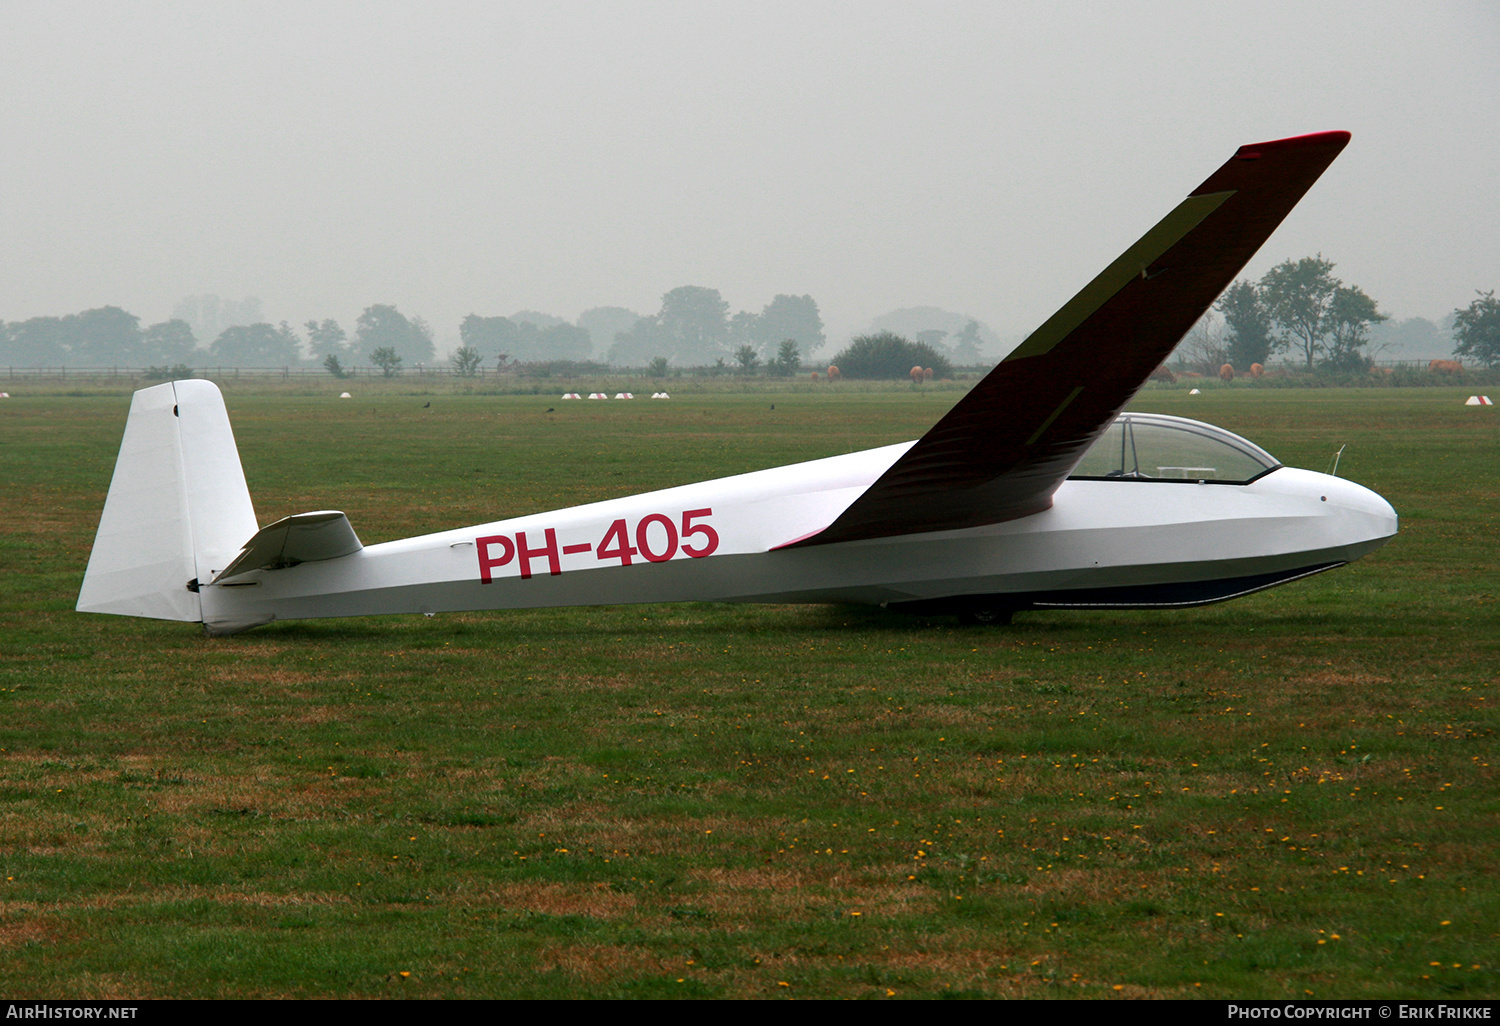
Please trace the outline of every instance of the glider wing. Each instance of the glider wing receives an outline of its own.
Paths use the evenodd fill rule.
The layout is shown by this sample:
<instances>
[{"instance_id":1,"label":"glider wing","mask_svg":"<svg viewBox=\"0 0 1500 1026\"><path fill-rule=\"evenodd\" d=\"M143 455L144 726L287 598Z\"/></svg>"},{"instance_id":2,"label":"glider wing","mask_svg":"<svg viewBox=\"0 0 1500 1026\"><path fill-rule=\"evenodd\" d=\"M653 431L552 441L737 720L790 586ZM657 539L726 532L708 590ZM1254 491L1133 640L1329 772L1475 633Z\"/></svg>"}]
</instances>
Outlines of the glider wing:
<instances>
[{"instance_id":1,"label":"glider wing","mask_svg":"<svg viewBox=\"0 0 1500 1026\"><path fill-rule=\"evenodd\" d=\"M825 529L784 547L815 545L924 532L969 528L1023 517L1049 508L1055 491L1083 455L1347 144L1348 132L1330 132L1244 146L1178 206L1012 352Z\"/></svg>"}]
</instances>

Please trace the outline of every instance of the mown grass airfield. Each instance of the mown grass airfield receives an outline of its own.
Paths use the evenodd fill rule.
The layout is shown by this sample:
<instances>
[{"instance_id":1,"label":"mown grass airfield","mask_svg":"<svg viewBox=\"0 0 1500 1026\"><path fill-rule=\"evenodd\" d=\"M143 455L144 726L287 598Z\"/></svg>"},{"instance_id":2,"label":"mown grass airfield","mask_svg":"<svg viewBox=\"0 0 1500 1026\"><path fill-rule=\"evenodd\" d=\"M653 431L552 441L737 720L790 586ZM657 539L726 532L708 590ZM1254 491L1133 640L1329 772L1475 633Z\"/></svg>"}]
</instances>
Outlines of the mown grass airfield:
<instances>
[{"instance_id":1,"label":"mown grass airfield","mask_svg":"<svg viewBox=\"0 0 1500 1026\"><path fill-rule=\"evenodd\" d=\"M1493 998L1497 960L1495 732L1500 638L1493 540L1500 535L1499 426L1491 408L1465 407L1466 389L1147 389L1131 409L1206 419L1259 443L1287 465L1338 473L1389 498L1402 528L1388 546L1341 570L1218 606L1172 611L1029 612L991 629L852 606L648 605L279 623L212 640L190 625L73 612L128 406L128 386L21 391L0 404L0 988L13 997L1366 997ZM371 543L904 441L919 435L962 394L956 388L796 386L781 392L674 390L671 402L594 402L381 384L339 401L336 387L222 382L262 521L337 500Z\"/></svg>"}]
</instances>

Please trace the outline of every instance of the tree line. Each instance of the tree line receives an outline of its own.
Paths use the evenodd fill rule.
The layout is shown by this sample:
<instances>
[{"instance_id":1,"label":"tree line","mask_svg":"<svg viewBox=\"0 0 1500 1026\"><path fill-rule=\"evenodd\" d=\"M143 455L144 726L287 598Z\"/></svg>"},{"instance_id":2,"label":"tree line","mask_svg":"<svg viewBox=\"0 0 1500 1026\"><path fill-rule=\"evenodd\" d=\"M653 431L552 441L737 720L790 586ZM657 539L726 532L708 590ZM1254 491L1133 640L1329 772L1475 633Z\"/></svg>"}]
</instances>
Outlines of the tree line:
<instances>
[{"instance_id":1,"label":"tree line","mask_svg":"<svg viewBox=\"0 0 1500 1026\"><path fill-rule=\"evenodd\" d=\"M1237 280L1221 296L1215 307L1224 317L1228 331L1224 362L1243 370L1255 364L1266 364L1272 355L1291 351L1309 372L1318 367L1338 371L1367 371L1373 362L1367 351L1369 326L1389 319L1377 310L1377 303L1357 286L1347 285L1334 275L1335 264L1319 255L1276 265L1257 282Z\"/></svg>"},{"instance_id":2,"label":"tree line","mask_svg":"<svg viewBox=\"0 0 1500 1026\"><path fill-rule=\"evenodd\" d=\"M1320 255L1279 263L1257 281L1238 280L1223 292L1212 309L1223 317L1222 327L1206 316L1187 336L1176 352L1177 360L1213 372L1226 363L1242 372L1257 364L1267 365L1274 356L1285 355L1308 371L1365 372L1374 365L1372 329L1390 319L1361 287L1347 284L1334 274L1336 265ZM1500 365L1500 305L1493 292L1483 293L1468 308L1453 311L1453 353L1490 366Z\"/></svg>"},{"instance_id":3,"label":"tree line","mask_svg":"<svg viewBox=\"0 0 1500 1026\"><path fill-rule=\"evenodd\" d=\"M39 317L17 322L0 322L0 364L27 367L191 365L194 361L233 366L288 366L309 360L339 374L355 363L378 366L390 375L403 366L430 365L436 358L434 331L422 317L408 317L391 304L375 304L364 309L350 334L335 319L307 320L301 334L285 321L222 325L224 318L259 313L259 300L225 304L210 296L186 299L172 320L142 328L139 318L114 305L60 317ZM817 302L810 296L778 295L758 313L744 311L732 315L717 289L683 285L663 295L659 311L643 316L621 307L598 307L584 312L575 323L533 311L521 311L509 317L469 314L459 326L461 349L450 358L461 373L482 366L562 360L582 361L601 356L615 366L643 366L659 359L676 366L723 364L747 348L769 364L786 363L786 342L800 355L812 355L825 341ZM205 347L192 323L219 329Z\"/></svg>"},{"instance_id":4,"label":"tree line","mask_svg":"<svg viewBox=\"0 0 1500 1026\"><path fill-rule=\"evenodd\" d=\"M264 322L226 326L206 349L201 347L191 325L181 317L142 328L138 317L118 307L108 306L59 317L45 316L18 322L0 322L0 363L11 366L146 367L156 365L188 365L203 362L235 366L288 366L304 362L304 340L285 320L276 325ZM420 318L407 318L390 305L368 307L360 318L352 341L333 320L307 322L307 346L314 360L331 356L366 357L383 346L396 346L416 362L432 361L434 353L431 328Z\"/></svg>"},{"instance_id":5,"label":"tree line","mask_svg":"<svg viewBox=\"0 0 1500 1026\"><path fill-rule=\"evenodd\" d=\"M575 325L556 319L528 319L525 313L508 318L470 314L459 327L462 347L453 360L461 369L493 360L524 362L558 359L585 360L599 352L610 365L647 366L661 360L664 366L726 365L731 357L745 367L763 361L784 367L789 350L807 357L826 341L817 302L810 296L778 295L758 313L743 311L729 315L729 306L717 289L683 285L664 294L658 312L642 316L620 307L601 307L586 311Z\"/></svg>"},{"instance_id":6,"label":"tree line","mask_svg":"<svg viewBox=\"0 0 1500 1026\"><path fill-rule=\"evenodd\" d=\"M337 375L356 363L380 367L387 373L435 362L434 330L422 317L404 315L392 304L365 307L349 335L335 319L305 321L302 335L288 323L259 321L259 301L226 302L204 295L183 300L170 320L142 327L139 318L116 306L0 324L0 365L28 367L191 367L194 363L250 367L295 365L310 359ZM459 326L461 348L449 358L458 373L476 373L481 366L600 359L614 366L719 366L745 373L792 374L826 342L817 302L811 296L780 294L758 312L742 311L732 315L717 289L685 285L663 294L658 312L644 316L619 306L587 309L575 322L529 310L506 317L469 314ZM1214 305L1225 321L1222 334L1195 329L1178 354L1204 364L1228 363L1242 370L1287 352L1310 370L1360 371L1371 366L1370 328L1388 319L1369 295L1335 276L1335 265L1319 255L1276 265L1258 281L1236 280ZM1454 354L1491 366L1500 366L1500 302L1490 290L1454 313ZM962 364L979 363L980 325L972 320L951 335L951 355ZM933 353L923 367L944 356L940 346L948 331L930 330L914 334ZM218 332L205 348L199 337L209 330ZM250 323L227 323L248 317L258 318Z\"/></svg>"}]
</instances>

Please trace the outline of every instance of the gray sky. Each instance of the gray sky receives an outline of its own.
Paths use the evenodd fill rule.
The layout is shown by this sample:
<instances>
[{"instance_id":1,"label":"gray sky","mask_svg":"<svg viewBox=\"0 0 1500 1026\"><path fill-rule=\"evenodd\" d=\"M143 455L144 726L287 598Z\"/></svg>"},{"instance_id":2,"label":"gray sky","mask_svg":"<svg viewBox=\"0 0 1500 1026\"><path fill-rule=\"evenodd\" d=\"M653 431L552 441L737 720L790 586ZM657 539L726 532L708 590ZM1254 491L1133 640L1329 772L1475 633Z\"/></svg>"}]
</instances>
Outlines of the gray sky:
<instances>
[{"instance_id":1,"label":"gray sky","mask_svg":"<svg viewBox=\"0 0 1500 1026\"><path fill-rule=\"evenodd\" d=\"M935 305L976 315L1002 332L1029 332L1243 143L1334 128L1352 131L1354 141L1248 269L1320 252L1393 315L1438 317L1500 283L1500 9L1491 0L1407 2L878 2L351 2L77 3L0 0L0 247L0 320L118 305L154 323L186 295L259 296L270 320L336 317L348 330L365 305L392 302L452 339L462 316L538 309L571 319L597 304L655 312L662 293L683 283L718 287L732 308L757 311L779 292L814 295L835 340L896 306Z\"/></svg>"}]
</instances>

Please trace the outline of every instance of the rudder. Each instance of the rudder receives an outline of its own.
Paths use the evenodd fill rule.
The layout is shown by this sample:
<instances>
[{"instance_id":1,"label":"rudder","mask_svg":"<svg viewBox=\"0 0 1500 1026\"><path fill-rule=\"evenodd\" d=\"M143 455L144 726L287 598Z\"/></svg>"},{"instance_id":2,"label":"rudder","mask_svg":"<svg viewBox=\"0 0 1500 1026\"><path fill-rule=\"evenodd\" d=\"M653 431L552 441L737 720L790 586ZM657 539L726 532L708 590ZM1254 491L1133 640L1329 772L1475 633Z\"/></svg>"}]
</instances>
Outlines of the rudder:
<instances>
[{"instance_id":1,"label":"rudder","mask_svg":"<svg viewBox=\"0 0 1500 1026\"><path fill-rule=\"evenodd\" d=\"M134 395L113 476L76 607L80 611L195 622L203 619L195 582L209 580L235 557L241 546L257 532L257 524L222 395L213 382L186 379L141 390Z\"/></svg>"}]
</instances>

